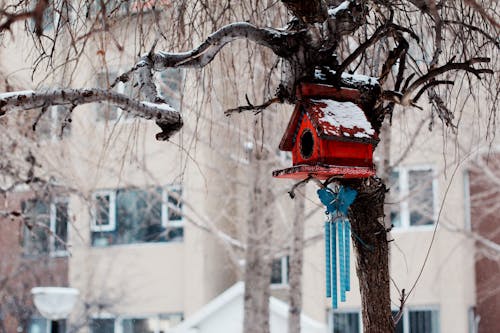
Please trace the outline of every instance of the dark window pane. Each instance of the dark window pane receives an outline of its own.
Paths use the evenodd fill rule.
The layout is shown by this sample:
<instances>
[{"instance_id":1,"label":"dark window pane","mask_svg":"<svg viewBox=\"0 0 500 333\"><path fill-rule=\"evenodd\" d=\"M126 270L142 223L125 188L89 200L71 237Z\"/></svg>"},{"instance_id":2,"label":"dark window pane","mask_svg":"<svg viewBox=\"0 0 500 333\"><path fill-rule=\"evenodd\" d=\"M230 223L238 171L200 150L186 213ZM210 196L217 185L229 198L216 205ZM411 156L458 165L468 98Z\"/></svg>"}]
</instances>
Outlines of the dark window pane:
<instances>
[{"instance_id":1,"label":"dark window pane","mask_svg":"<svg viewBox=\"0 0 500 333\"><path fill-rule=\"evenodd\" d=\"M272 262L271 282L273 284L279 284L283 283L282 272L282 262L281 258L279 259L274 259Z\"/></svg>"},{"instance_id":2,"label":"dark window pane","mask_svg":"<svg viewBox=\"0 0 500 333\"><path fill-rule=\"evenodd\" d=\"M116 243L119 244L137 243L136 235L137 237L141 226L142 215L141 213L145 208L146 204L144 194L141 190L132 190L124 189L117 191L116 200L116 221L117 225L116 228L118 233Z\"/></svg>"},{"instance_id":3,"label":"dark window pane","mask_svg":"<svg viewBox=\"0 0 500 333\"><path fill-rule=\"evenodd\" d=\"M359 313L333 313L333 333L360 333L359 320Z\"/></svg>"},{"instance_id":4,"label":"dark window pane","mask_svg":"<svg viewBox=\"0 0 500 333\"><path fill-rule=\"evenodd\" d=\"M157 242L165 240L164 229L161 224L161 191L156 190L152 191L134 190L127 189L117 191L116 204L117 228L118 235L117 243L124 244L146 242Z\"/></svg>"},{"instance_id":5,"label":"dark window pane","mask_svg":"<svg viewBox=\"0 0 500 333\"><path fill-rule=\"evenodd\" d=\"M167 227L166 230L166 241L183 241L184 231L183 227Z\"/></svg>"},{"instance_id":6,"label":"dark window pane","mask_svg":"<svg viewBox=\"0 0 500 333\"><path fill-rule=\"evenodd\" d=\"M398 171L393 171L390 176L389 181L389 187L390 191L389 193L390 209L390 213L391 223L396 227L401 227L401 212L400 208L401 204L400 199L400 188L399 184L400 178L399 180L400 175Z\"/></svg>"},{"instance_id":7,"label":"dark window pane","mask_svg":"<svg viewBox=\"0 0 500 333\"><path fill-rule=\"evenodd\" d=\"M66 329L67 325L66 324L66 320L62 319L62 320L53 321L49 322L51 323L51 328L55 326L57 327L57 332L60 333L66 333Z\"/></svg>"},{"instance_id":8,"label":"dark window pane","mask_svg":"<svg viewBox=\"0 0 500 333\"><path fill-rule=\"evenodd\" d=\"M55 214L56 212L55 221L55 235L59 238L54 240L54 248L56 251L65 250L66 248L67 237L68 219L68 206L67 202L55 202Z\"/></svg>"},{"instance_id":9,"label":"dark window pane","mask_svg":"<svg viewBox=\"0 0 500 333\"><path fill-rule=\"evenodd\" d=\"M25 224L23 242L24 253L28 255L34 255L45 254L49 252L50 216L50 203L36 199L25 201L22 204L22 210L25 220Z\"/></svg>"},{"instance_id":10,"label":"dark window pane","mask_svg":"<svg viewBox=\"0 0 500 333\"><path fill-rule=\"evenodd\" d=\"M114 326L115 320L110 318L111 319L92 319L90 327L91 327L91 333L114 333Z\"/></svg>"},{"instance_id":11,"label":"dark window pane","mask_svg":"<svg viewBox=\"0 0 500 333\"><path fill-rule=\"evenodd\" d=\"M31 318L29 323L28 332L29 333L46 333L47 331L48 325L49 323L47 319L41 318Z\"/></svg>"},{"instance_id":12,"label":"dark window pane","mask_svg":"<svg viewBox=\"0 0 500 333\"><path fill-rule=\"evenodd\" d=\"M438 320L438 311L423 310L425 311L409 311L409 333L439 333Z\"/></svg>"},{"instance_id":13,"label":"dark window pane","mask_svg":"<svg viewBox=\"0 0 500 333\"><path fill-rule=\"evenodd\" d=\"M144 319L125 319L122 321L123 327L123 333L155 333L154 324L153 322L157 322L156 318L148 318Z\"/></svg>"},{"instance_id":14,"label":"dark window pane","mask_svg":"<svg viewBox=\"0 0 500 333\"><path fill-rule=\"evenodd\" d=\"M404 330L403 317L402 315L396 325L395 329L395 333L405 333ZM398 311L392 311L392 315L395 320L397 315L398 315Z\"/></svg>"},{"instance_id":15,"label":"dark window pane","mask_svg":"<svg viewBox=\"0 0 500 333\"><path fill-rule=\"evenodd\" d=\"M110 209L111 199L109 194L98 194L95 198L96 215L95 217L96 219L95 224L98 226L108 226L111 224L111 220L109 215L110 211Z\"/></svg>"},{"instance_id":16,"label":"dark window pane","mask_svg":"<svg viewBox=\"0 0 500 333\"><path fill-rule=\"evenodd\" d=\"M433 224L434 209L433 208L434 199L433 194L433 175L431 170L413 170L409 172L409 197L410 219L410 226Z\"/></svg>"},{"instance_id":17,"label":"dark window pane","mask_svg":"<svg viewBox=\"0 0 500 333\"><path fill-rule=\"evenodd\" d=\"M171 221L178 221L182 220L182 205L181 198L182 192L180 188L172 188L168 190L168 197L167 201L168 207L168 220Z\"/></svg>"}]
</instances>

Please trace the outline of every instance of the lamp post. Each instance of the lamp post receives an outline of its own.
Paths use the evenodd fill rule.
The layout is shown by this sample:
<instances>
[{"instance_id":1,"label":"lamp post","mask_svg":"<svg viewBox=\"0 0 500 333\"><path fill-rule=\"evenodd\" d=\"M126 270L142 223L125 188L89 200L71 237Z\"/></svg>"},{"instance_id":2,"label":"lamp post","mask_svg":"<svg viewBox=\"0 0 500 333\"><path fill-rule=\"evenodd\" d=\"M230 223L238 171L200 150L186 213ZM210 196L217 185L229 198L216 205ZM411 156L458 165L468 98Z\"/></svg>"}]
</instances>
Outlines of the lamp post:
<instances>
[{"instance_id":1,"label":"lamp post","mask_svg":"<svg viewBox=\"0 0 500 333\"><path fill-rule=\"evenodd\" d=\"M54 321L65 319L69 316L75 305L79 294L78 290L73 288L53 287L36 287L31 290L34 303L36 307L42 316L52 321L51 326L51 333L65 333L63 332L59 332L59 328L57 324L54 325Z\"/></svg>"}]
</instances>

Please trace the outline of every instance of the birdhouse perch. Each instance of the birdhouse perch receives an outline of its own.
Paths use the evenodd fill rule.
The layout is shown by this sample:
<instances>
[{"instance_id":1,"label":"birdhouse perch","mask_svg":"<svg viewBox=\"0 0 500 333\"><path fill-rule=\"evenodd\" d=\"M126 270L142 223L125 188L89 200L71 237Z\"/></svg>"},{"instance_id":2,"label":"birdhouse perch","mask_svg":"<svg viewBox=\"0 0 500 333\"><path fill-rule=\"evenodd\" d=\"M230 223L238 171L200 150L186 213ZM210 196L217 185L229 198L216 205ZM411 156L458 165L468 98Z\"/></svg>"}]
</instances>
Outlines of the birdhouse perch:
<instances>
[{"instance_id":1,"label":"birdhouse perch","mask_svg":"<svg viewBox=\"0 0 500 333\"><path fill-rule=\"evenodd\" d=\"M369 121L360 103L360 94L359 90L348 88L338 88L323 84L303 83L298 88L298 101L279 147L283 151L292 151L293 167L274 171L272 176L280 178L304 179L311 176L324 180L334 177L343 178L365 178L375 174L373 162L373 151L379 140L378 135Z\"/></svg>"}]
</instances>

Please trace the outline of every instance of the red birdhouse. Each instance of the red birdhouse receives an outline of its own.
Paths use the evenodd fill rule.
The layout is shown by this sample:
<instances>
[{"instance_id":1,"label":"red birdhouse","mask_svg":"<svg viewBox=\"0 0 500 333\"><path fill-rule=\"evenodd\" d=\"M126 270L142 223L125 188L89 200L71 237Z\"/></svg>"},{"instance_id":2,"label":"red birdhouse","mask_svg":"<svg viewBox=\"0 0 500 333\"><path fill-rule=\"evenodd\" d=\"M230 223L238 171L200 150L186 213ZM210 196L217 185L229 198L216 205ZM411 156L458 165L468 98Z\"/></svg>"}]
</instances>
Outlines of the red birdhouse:
<instances>
[{"instance_id":1,"label":"red birdhouse","mask_svg":"<svg viewBox=\"0 0 500 333\"><path fill-rule=\"evenodd\" d=\"M373 128L360 104L360 93L357 89L341 88L319 84L301 84L298 89L299 101L296 105L288 126L279 146L280 150L292 152L293 167L272 172L274 177L285 178L304 179L311 176L324 180L332 177L345 178L365 178L375 174L373 162L373 151L379 140L378 134Z\"/></svg>"}]
</instances>

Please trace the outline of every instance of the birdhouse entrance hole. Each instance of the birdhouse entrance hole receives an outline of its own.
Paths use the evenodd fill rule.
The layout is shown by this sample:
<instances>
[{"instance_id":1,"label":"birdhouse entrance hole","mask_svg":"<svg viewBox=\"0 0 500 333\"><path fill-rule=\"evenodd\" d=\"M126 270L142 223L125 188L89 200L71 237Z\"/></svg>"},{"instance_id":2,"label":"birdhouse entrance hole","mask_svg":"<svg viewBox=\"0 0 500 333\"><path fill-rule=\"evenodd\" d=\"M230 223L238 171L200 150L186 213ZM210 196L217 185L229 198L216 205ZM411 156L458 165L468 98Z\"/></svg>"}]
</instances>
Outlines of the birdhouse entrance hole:
<instances>
[{"instance_id":1,"label":"birdhouse entrance hole","mask_svg":"<svg viewBox=\"0 0 500 333\"><path fill-rule=\"evenodd\" d=\"M312 134L310 130L306 130L302 133L300 141L300 152L303 158L306 159L310 158L313 152L314 144L314 139Z\"/></svg>"}]
</instances>

